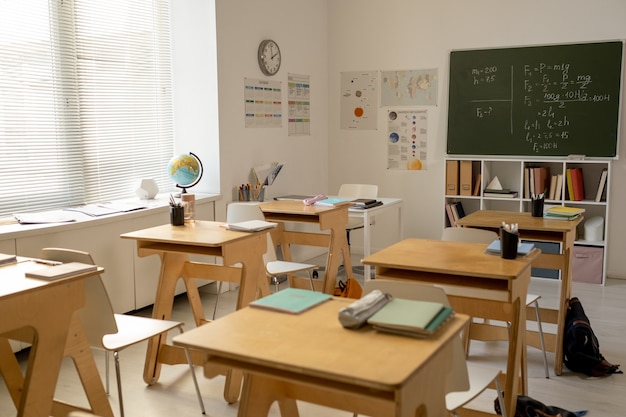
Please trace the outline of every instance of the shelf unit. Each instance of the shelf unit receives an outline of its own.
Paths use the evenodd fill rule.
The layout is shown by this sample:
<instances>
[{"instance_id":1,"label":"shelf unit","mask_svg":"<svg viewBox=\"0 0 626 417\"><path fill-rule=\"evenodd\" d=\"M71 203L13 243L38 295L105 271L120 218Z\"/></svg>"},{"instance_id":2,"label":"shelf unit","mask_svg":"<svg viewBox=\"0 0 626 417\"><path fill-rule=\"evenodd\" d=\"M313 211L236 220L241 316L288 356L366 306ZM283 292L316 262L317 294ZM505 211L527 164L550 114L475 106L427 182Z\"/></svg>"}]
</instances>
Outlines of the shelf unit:
<instances>
[{"instance_id":1,"label":"shelf unit","mask_svg":"<svg viewBox=\"0 0 626 417\"><path fill-rule=\"evenodd\" d=\"M477 195L463 195L448 193L449 188L450 174L447 168L445 191L445 203L461 202L466 214L479 210L496 210L530 212L531 199L524 196L525 169L533 167L548 167L551 175L562 174L564 185L554 199L545 199L545 206L558 205L585 208L585 220L578 226L575 246L598 248L602 249L602 267L600 283L604 284L605 280L607 260L606 244L607 240L609 211L611 167L611 160L599 159L589 160L509 158L459 157L449 156L446 160L446 166L454 161L471 161L472 171L472 179L471 188L478 191ZM567 194L566 187L567 169L581 168L583 173L585 197L582 201L571 201ZM503 188L507 188L519 192L515 198L507 198L487 197L483 195L486 186L497 176ZM585 223L595 216L603 217L604 221L602 233L603 240L585 240ZM604 199L597 202L595 198L603 169L607 171ZM445 223L449 224L447 213L444 207L443 214ZM460 186L453 192L459 193ZM458 178L457 183L463 180Z\"/></svg>"}]
</instances>

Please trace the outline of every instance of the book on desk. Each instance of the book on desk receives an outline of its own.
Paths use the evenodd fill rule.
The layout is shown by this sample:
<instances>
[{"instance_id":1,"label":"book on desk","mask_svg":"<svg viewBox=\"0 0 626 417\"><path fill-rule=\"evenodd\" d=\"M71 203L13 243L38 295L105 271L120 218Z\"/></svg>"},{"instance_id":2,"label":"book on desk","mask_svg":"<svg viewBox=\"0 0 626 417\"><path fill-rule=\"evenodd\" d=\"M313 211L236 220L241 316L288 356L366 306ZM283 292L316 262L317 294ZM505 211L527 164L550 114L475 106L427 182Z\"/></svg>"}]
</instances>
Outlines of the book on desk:
<instances>
[{"instance_id":1,"label":"book on desk","mask_svg":"<svg viewBox=\"0 0 626 417\"><path fill-rule=\"evenodd\" d=\"M292 314L298 314L310 309L322 303L331 299L332 295L320 292L295 288L288 288L255 300L248 304L252 307Z\"/></svg>"},{"instance_id":2,"label":"book on desk","mask_svg":"<svg viewBox=\"0 0 626 417\"><path fill-rule=\"evenodd\" d=\"M26 272L25 277L51 281L76 275L88 272L96 271L98 267L95 265L76 262L71 262L43 268Z\"/></svg>"},{"instance_id":3,"label":"book on desk","mask_svg":"<svg viewBox=\"0 0 626 417\"><path fill-rule=\"evenodd\" d=\"M435 302L416 300L412 300L397 298L393 298L383 307L370 317L367 321L375 329L380 331L416 337L422 337L432 335L444 325L448 320L454 316L454 311L451 307Z\"/></svg>"}]
</instances>

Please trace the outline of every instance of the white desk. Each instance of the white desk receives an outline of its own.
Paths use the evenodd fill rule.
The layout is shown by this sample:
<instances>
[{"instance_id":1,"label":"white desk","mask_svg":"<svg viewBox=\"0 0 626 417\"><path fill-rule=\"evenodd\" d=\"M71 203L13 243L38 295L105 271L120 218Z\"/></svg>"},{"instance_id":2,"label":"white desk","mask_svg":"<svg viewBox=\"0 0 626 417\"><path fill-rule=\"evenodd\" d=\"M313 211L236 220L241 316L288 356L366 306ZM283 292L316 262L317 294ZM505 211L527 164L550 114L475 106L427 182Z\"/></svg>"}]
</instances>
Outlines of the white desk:
<instances>
[{"instance_id":1,"label":"white desk","mask_svg":"<svg viewBox=\"0 0 626 417\"><path fill-rule=\"evenodd\" d=\"M351 208L349 210L349 217L358 218L362 218L364 223L364 251L363 258L368 257L371 253L371 219L377 215L390 210L397 210L397 231L398 241L403 240L402 217L402 212L403 200L400 198L381 198L383 197L375 199L383 202L383 205L364 210L363 209ZM364 265L364 280L367 280L371 278L371 265Z\"/></svg>"}]
</instances>

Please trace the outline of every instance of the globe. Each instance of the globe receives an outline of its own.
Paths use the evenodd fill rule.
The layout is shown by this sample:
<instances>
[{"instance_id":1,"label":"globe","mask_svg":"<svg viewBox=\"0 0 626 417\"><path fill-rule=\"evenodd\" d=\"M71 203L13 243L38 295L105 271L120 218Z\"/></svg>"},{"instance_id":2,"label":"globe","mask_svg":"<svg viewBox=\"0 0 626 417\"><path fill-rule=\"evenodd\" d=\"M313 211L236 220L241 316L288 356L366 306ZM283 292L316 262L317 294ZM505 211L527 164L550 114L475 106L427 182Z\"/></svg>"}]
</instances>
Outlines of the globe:
<instances>
[{"instance_id":1,"label":"globe","mask_svg":"<svg viewBox=\"0 0 626 417\"><path fill-rule=\"evenodd\" d=\"M184 194L187 188L193 187L195 185L200 181L203 173L203 168L202 163L196 155L190 152L189 154L183 154L175 156L168 162L168 172L169 176L176 184L177 188L182 188Z\"/></svg>"}]
</instances>

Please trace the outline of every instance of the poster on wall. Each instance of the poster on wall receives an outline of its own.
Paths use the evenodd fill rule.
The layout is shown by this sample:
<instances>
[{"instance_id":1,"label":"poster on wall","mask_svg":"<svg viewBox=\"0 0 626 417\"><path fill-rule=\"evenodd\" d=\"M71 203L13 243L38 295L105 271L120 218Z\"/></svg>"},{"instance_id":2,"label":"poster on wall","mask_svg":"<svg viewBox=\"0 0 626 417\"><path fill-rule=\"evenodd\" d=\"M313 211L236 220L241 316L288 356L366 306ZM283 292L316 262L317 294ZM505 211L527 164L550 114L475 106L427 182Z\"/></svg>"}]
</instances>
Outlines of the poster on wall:
<instances>
[{"instance_id":1,"label":"poster on wall","mask_svg":"<svg viewBox=\"0 0 626 417\"><path fill-rule=\"evenodd\" d=\"M281 82L278 81L244 78L245 119L245 128L277 128L282 127L282 97Z\"/></svg>"},{"instance_id":2,"label":"poster on wall","mask_svg":"<svg viewBox=\"0 0 626 417\"><path fill-rule=\"evenodd\" d=\"M288 136L310 135L310 76L288 73Z\"/></svg>"},{"instance_id":3,"label":"poster on wall","mask_svg":"<svg viewBox=\"0 0 626 417\"><path fill-rule=\"evenodd\" d=\"M426 110L405 110L401 111L389 110L387 118L388 130L387 140L388 142L388 161L387 168L391 170L426 170L427 150L427 123L428 119Z\"/></svg>"},{"instance_id":4,"label":"poster on wall","mask_svg":"<svg viewBox=\"0 0 626 417\"><path fill-rule=\"evenodd\" d=\"M378 93L377 87L378 79L378 75L377 71L359 71L355 72L341 72L340 125L341 129L368 130L377 130L377 125Z\"/></svg>"},{"instance_id":5,"label":"poster on wall","mask_svg":"<svg viewBox=\"0 0 626 417\"><path fill-rule=\"evenodd\" d=\"M422 69L420 70L407 70L385 71L381 71L381 106L385 107L390 106L410 106L437 105L438 95L438 69Z\"/></svg>"}]
</instances>

